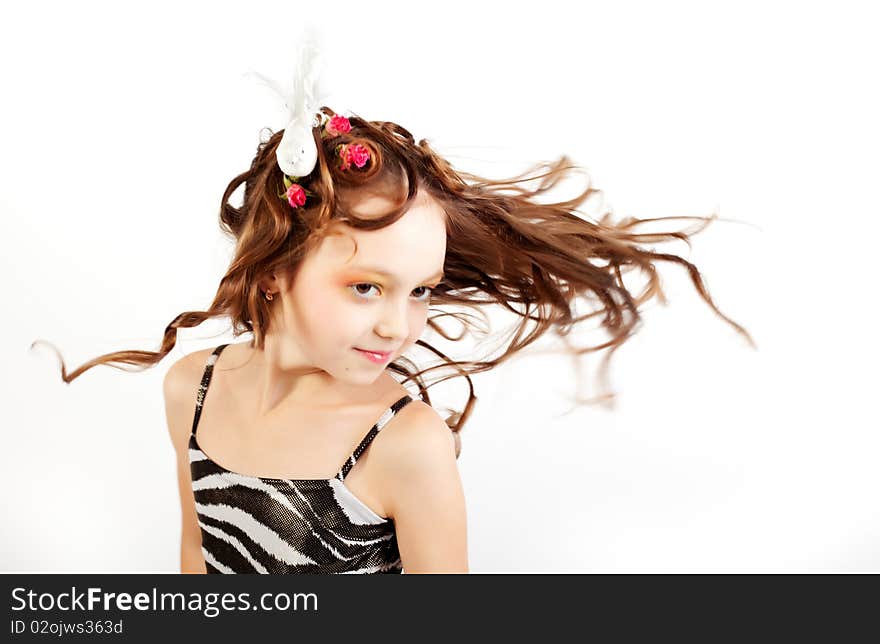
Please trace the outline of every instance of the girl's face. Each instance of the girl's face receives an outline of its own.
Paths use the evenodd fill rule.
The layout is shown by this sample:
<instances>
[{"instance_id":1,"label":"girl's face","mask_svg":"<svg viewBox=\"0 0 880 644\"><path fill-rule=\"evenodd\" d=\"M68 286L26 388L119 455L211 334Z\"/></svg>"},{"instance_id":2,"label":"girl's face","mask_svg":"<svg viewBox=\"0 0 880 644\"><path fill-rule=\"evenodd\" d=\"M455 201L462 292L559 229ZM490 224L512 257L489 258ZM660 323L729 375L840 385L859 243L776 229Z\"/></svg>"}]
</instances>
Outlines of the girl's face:
<instances>
[{"instance_id":1,"label":"girl's face","mask_svg":"<svg viewBox=\"0 0 880 644\"><path fill-rule=\"evenodd\" d=\"M293 345L301 361L349 384L369 384L378 378L388 364L415 343L425 327L432 289L442 278L446 249L445 215L440 205L421 191L410 210L391 226L372 231L357 230L344 224L334 225L345 234L328 236L303 262L293 282L279 277L281 326L285 345ZM392 204L379 197L362 200L355 211L359 216L367 216L384 212ZM377 360L363 351L388 352ZM357 253L351 238L357 241Z\"/></svg>"}]
</instances>

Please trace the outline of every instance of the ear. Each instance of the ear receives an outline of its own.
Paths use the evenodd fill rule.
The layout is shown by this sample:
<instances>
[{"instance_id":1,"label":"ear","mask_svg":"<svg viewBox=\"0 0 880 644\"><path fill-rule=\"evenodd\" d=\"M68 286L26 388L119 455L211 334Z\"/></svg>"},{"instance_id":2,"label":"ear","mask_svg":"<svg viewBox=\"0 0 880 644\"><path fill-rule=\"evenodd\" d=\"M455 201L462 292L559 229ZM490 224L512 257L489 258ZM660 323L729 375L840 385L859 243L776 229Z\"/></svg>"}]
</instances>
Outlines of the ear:
<instances>
[{"instance_id":1,"label":"ear","mask_svg":"<svg viewBox=\"0 0 880 644\"><path fill-rule=\"evenodd\" d=\"M258 286L261 292L264 293L268 292L275 293L279 292L282 286L277 275L273 273L268 276L261 278L258 282Z\"/></svg>"}]
</instances>

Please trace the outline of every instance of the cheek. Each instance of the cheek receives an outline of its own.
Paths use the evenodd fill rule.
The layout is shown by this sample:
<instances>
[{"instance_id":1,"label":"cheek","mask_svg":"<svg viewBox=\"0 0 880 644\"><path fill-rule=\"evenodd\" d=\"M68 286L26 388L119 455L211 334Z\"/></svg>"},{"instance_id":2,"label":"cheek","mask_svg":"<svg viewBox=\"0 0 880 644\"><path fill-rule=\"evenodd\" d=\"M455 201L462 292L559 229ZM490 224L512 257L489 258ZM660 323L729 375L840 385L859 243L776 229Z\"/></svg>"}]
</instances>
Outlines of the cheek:
<instances>
[{"instance_id":1,"label":"cheek","mask_svg":"<svg viewBox=\"0 0 880 644\"><path fill-rule=\"evenodd\" d=\"M428 315L427 307L421 306L412 310L409 316L408 323L408 336L400 349L400 354L409 350L421 336L426 326L426 322Z\"/></svg>"},{"instance_id":2,"label":"cheek","mask_svg":"<svg viewBox=\"0 0 880 644\"><path fill-rule=\"evenodd\" d=\"M409 336L406 343L413 343L420 337L426 326L426 322L428 315L428 308L422 305L413 308L409 318Z\"/></svg>"},{"instance_id":3,"label":"cheek","mask_svg":"<svg viewBox=\"0 0 880 644\"><path fill-rule=\"evenodd\" d=\"M333 292L329 289L316 290L305 295L301 305L304 309L307 331L311 341L316 344L322 344L326 342L334 343L341 337L349 335L352 325L353 317L350 305L345 302L344 296Z\"/></svg>"}]
</instances>

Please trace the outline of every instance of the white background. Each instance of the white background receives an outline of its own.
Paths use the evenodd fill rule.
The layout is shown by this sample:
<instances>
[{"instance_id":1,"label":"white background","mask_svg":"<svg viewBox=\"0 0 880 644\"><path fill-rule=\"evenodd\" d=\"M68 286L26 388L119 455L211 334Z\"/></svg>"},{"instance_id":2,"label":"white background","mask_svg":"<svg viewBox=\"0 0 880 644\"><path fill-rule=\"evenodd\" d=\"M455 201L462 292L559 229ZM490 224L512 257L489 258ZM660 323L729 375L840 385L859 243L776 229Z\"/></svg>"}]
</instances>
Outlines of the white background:
<instances>
[{"instance_id":1,"label":"white background","mask_svg":"<svg viewBox=\"0 0 880 644\"><path fill-rule=\"evenodd\" d=\"M216 224L222 189L251 163L261 127L283 128L276 99L244 74L251 69L285 79L296 23L311 19L333 44L326 73L335 110L399 123L440 150L461 169L503 176L565 153L584 168L616 218L719 214L724 218L686 244L660 245L698 265L719 308L753 333L757 352L702 302L680 266L659 264L670 306L647 305L641 332L612 357L611 380L618 407L568 409L575 379L569 359L535 352L474 378L479 403L464 433L460 467L467 497L470 570L474 572L880 571L876 398L876 235L878 231L878 122L876 25L857 2L561 2L329 3L323 16L308 2L17 3L0 18L3 100L0 209L3 223L2 407L0 571L177 571L179 563L179 514L174 453L165 427L161 379L174 358L233 338L224 320L184 332L170 357L142 374L98 366L66 386L53 352L29 343L44 338L60 348L70 371L97 355L121 349L157 350L165 327L180 311L206 308L232 253ZM461 380L434 389L435 406L461 408L468 391ZM581 347L604 339L591 324L569 337ZM583 362L586 373L596 374L594 353ZM581 393L597 393L594 377Z\"/></svg>"}]
</instances>

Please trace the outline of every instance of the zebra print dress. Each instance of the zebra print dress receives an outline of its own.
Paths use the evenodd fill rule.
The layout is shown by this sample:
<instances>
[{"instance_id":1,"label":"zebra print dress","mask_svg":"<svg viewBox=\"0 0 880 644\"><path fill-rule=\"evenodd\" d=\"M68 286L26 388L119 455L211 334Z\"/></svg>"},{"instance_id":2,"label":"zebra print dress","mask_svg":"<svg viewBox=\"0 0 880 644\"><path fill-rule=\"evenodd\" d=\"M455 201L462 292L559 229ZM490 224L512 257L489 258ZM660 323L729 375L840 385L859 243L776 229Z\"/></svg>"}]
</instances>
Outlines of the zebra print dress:
<instances>
[{"instance_id":1,"label":"zebra print dress","mask_svg":"<svg viewBox=\"0 0 880 644\"><path fill-rule=\"evenodd\" d=\"M217 347L208 359L198 393L189 447L189 457L194 498L202 537L202 551L208 573L253 573L276 574L303 573L403 573L393 520L379 516L352 493L345 485L344 478L373 439L389 420L413 399L407 394L387 408L334 477L329 479L281 479L245 475L227 470L212 460L197 444L196 430L215 362L227 343Z\"/></svg>"}]
</instances>

